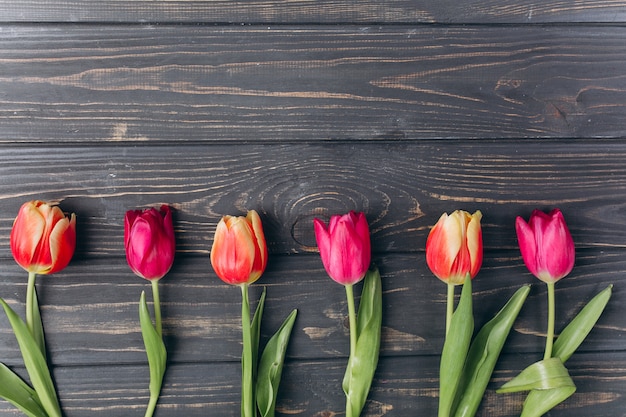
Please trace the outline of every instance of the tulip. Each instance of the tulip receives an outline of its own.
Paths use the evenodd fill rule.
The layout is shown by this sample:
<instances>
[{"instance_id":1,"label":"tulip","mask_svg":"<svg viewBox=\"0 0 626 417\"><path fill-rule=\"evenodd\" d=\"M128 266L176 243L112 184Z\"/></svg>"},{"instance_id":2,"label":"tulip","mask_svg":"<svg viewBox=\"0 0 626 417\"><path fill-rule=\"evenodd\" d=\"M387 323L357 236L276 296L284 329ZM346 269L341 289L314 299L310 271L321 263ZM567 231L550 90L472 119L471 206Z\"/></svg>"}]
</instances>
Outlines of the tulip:
<instances>
[{"instance_id":1,"label":"tulip","mask_svg":"<svg viewBox=\"0 0 626 417\"><path fill-rule=\"evenodd\" d=\"M371 248L369 227L364 213L351 211L347 214L331 216L328 226L319 219L314 219L315 236L325 270L332 279L345 287L346 292L350 333L350 355L343 382L343 386L346 397L346 417L356 417L360 415L365 402L378 361L380 341L380 330L382 319L382 302L380 276L377 269L368 273L371 259ZM365 278L358 317L356 312L353 286Z\"/></svg>"},{"instance_id":2,"label":"tulip","mask_svg":"<svg viewBox=\"0 0 626 417\"><path fill-rule=\"evenodd\" d=\"M547 283L554 283L569 274L574 267L575 253L574 243L563 216L559 209L554 209L548 214L538 210L533 211L527 224L519 215L516 219L516 229L520 250L525 264L531 273L539 279Z\"/></svg>"},{"instance_id":3,"label":"tulip","mask_svg":"<svg viewBox=\"0 0 626 417\"><path fill-rule=\"evenodd\" d=\"M211 264L217 276L227 284L240 286L242 297L242 334L243 338L242 367L242 389L241 412L242 417L252 417L256 416L255 395L255 382L254 355L258 348L258 338L253 336L258 329L252 327L250 320L250 313L248 287L260 278L267 265L268 253L260 217L255 210L249 210L246 216L223 216L216 228L213 244L210 255Z\"/></svg>"},{"instance_id":4,"label":"tulip","mask_svg":"<svg viewBox=\"0 0 626 417\"><path fill-rule=\"evenodd\" d=\"M159 288L158 281L168 273L172 266L175 254L175 239L172 215L169 206L163 204L158 211L154 208L143 210L130 210L126 212L124 230L125 247L127 263L132 271L138 276L151 282L155 320L154 326L149 315L144 292L140 296L140 323L150 369L150 395L145 417L151 417L155 410L160 393L166 366L167 353L163 340Z\"/></svg>"},{"instance_id":5,"label":"tulip","mask_svg":"<svg viewBox=\"0 0 626 417\"><path fill-rule=\"evenodd\" d=\"M340 216L332 216L327 227L320 219L314 219L314 227L317 242L324 267L329 276L335 281L343 285L352 285L363 279L370 265L371 255L371 247L368 223L363 213L351 211L347 214Z\"/></svg>"},{"instance_id":6,"label":"tulip","mask_svg":"<svg viewBox=\"0 0 626 417\"><path fill-rule=\"evenodd\" d=\"M480 223L482 216L481 212L477 211L471 215L467 211L457 210L450 214L444 213L429 233L426 244L426 261L433 274L444 282L454 285L463 284L467 276L474 278L481 267L483 254L482 233Z\"/></svg>"},{"instance_id":7,"label":"tulip","mask_svg":"<svg viewBox=\"0 0 626 417\"><path fill-rule=\"evenodd\" d=\"M546 344L544 355L544 359L549 359L552 355L555 321L555 283L562 278L570 273L574 266L575 254L574 243L563 216L559 209L554 209L548 214L534 209L527 224L519 215L516 219L516 230L521 253L525 264L531 273L547 284L548 304L548 318Z\"/></svg>"},{"instance_id":8,"label":"tulip","mask_svg":"<svg viewBox=\"0 0 626 417\"><path fill-rule=\"evenodd\" d=\"M69 217L64 214L60 208L40 201L30 201L22 205L14 222L10 237L10 246L15 261L28 272L28 279L26 299L26 321L27 327L39 346L41 351L45 354L45 344L43 330L39 317L38 306L35 289L36 274L52 274L65 268L69 263L73 255L76 244L76 216L72 213Z\"/></svg>"},{"instance_id":9,"label":"tulip","mask_svg":"<svg viewBox=\"0 0 626 417\"><path fill-rule=\"evenodd\" d=\"M126 212L124 229L126 257L129 267L137 275L148 280L159 280L169 271L173 263L175 252L175 243L174 230L171 212L167 205L163 205L158 212L155 208L144 210L130 210Z\"/></svg>"},{"instance_id":10,"label":"tulip","mask_svg":"<svg viewBox=\"0 0 626 417\"><path fill-rule=\"evenodd\" d=\"M73 213L68 217L64 214L60 208L40 201L31 201L22 205L14 222L10 237L10 245L13 256L17 263L29 273L40 274L52 274L65 268L69 263L73 255L76 244L76 219Z\"/></svg>"},{"instance_id":11,"label":"tulip","mask_svg":"<svg viewBox=\"0 0 626 417\"><path fill-rule=\"evenodd\" d=\"M224 216L217 225L213 244L210 256L211 263L216 274L226 283L234 285L251 284L258 280L267 266L268 253L260 217L256 211L250 210L245 217L241 216Z\"/></svg>"}]
</instances>

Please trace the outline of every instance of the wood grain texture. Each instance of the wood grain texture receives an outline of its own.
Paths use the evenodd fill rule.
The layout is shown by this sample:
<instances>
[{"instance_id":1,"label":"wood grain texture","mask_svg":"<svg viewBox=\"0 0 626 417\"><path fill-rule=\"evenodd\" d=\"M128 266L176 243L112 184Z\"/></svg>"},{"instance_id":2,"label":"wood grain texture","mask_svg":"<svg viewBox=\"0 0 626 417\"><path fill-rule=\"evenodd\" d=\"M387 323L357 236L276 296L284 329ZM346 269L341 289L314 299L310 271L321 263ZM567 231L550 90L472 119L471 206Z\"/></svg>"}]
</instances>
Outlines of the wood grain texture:
<instances>
[{"instance_id":1,"label":"wood grain texture","mask_svg":"<svg viewBox=\"0 0 626 417\"><path fill-rule=\"evenodd\" d=\"M613 283L614 294L599 323L567 365L579 390L549 417L624 417L626 393L625 297L626 267L626 105L626 2L621 0L537 1L488 0L292 1L5 0L0 3L0 296L23 315L27 276L10 257L9 233L20 204L33 198L55 202L78 216L78 248L70 266L56 275L38 277L37 286L51 363L66 417L123 417L143 414L148 400L148 367L139 328L138 300L150 284L134 276L124 261L123 224L125 210L168 204L173 207L177 242L176 262L160 284L168 367L156 416L239 416L241 331L239 290L221 282L211 270L208 254L219 217L256 209L261 214L270 251L269 268L250 292L254 303L267 287L262 344L293 308L299 309L278 400L278 416L327 417L344 415L344 397L340 387L349 349L345 290L327 277L316 249L312 220L353 210L365 212L372 231L373 260L383 277L383 321L381 357L363 417L436 416L440 354L444 335L445 286L427 270L424 251L427 234L442 213L458 209L483 211L484 264L474 283L474 313L477 327L489 320L520 285L531 284L531 293L515 324L476 417L518 417L524 395L498 395L495 389L542 356L547 306L545 286L528 273L520 257L513 224L517 215L528 217L532 209L562 208L577 247L575 270L557 284L557 333L598 292ZM0 360L25 375L20 354L6 317L0 313ZM7 403L0 400L0 417L20 415Z\"/></svg>"},{"instance_id":2,"label":"wood grain texture","mask_svg":"<svg viewBox=\"0 0 626 417\"><path fill-rule=\"evenodd\" d=\"M231 142L283 142L505 138L619 138L626 135L624 127L626 93L623 69L626 62L626 28L601 26L460 26L362 27L346 26L240 27L99 25L95 26L5 25L0 29L0 118L3 122L0 143L116 143Z\"/></svg>"},{"instance_id":3,"label":"wood grain texture","mask_svg":"<svg viewBox=\"0 0 626 417\"><path fill-rule=\"evenodd\" d=\"M528 217L533 208L550 209L558 206L564 211L578 248L626 247L626 221L622 213L626 196L626 146L618 141L500 141L393 142L293 144L188 146L4 147L0 156L0 256L10 259L9 234L13 220L22 202L38 199L60 202L63 210L77 213L79 244L76 257L123 256L123 221L126 210L168 203L174 207L179 253L208 255L217 221L225 214L242 214L251 208L261 212L271 253L308 253L317 251L311 223L315 217L326 219L333 214L356 210L365 212L370 224L376 253L424 251L427 234L442 213L460 208L471 211L479 209L483 212L484 243L487 250L517 249L514 222L517 215Z\"/></svg>"},{"instance_id":4,"label":"wood grain texture","mask_svg":"<svg viewBox=\"0 0 626 417\"><path fill-rule=\"evenodd\" d=\"M92 22L129 23L163 22L198 23L269 24L291 23L306 24L314 23L339 24L349 22L364 24L425 23L514 23L518 24L574 22L604 22L614 24L626 21L626 3L621 0L581 0L574 2L555 0L540 2L531 0L513 1L486 1L472 0L465 2L446 0L435 2L424 0L392 0L388 1L358 0L335 0L223 1L172 0L166 1L131 0L127 1L111 0L97 2L86 0L6 0L0 3L0 22Z\"/></svg>"},{"instance_id":5,"label":"wood grain texture","mask_svg":"<svg viewBox=\"0 0 626 417\"><path fill-rule=\"evenodd\" d=\"M108 365L92 367L63 367L54 371L63 407L67 416L124 417L130 415L142 414L147 398L148 373L145 365L123 366ZM199 416L214 415L234 417L239 415L239 363L170 364L166 374L158 412L158 416ZM370 397L363 412L362 417L404 417L408 415L436 415L437 393L438 358L425 356L383 358L375 375ZM551 417L563 417L575 415L610 417L620 416L626 405L625 398L626 359L621 351L609 359L603 354L577 354L567 363L578 391L567 402L550 412ZM283 383L278 399L277 416L325 417L344 414L340 383L346 363L342 358L322 361L287 360L284 371ZM496 394L495 389L515 375L517 366L538 360L535 355L503 355L500 366L496 369L494 381L490 385L476 417L518 417L524 396L515 394ZM0 416L19 416L5 403L0 401Z\"/></svg>"}]
</instances>

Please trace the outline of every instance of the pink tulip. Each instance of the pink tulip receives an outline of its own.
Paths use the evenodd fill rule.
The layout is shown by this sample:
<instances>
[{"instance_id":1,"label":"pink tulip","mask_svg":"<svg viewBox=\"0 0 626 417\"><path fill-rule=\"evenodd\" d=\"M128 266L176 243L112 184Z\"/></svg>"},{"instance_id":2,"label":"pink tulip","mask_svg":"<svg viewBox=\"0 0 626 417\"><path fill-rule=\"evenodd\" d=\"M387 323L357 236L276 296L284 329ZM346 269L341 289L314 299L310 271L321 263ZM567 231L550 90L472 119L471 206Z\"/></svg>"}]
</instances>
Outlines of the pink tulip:
<instances>
[{"instance_id":1,"label":"pink tulip","mask_svg":"<svg viewBox=\"0 0 626 417\"><path fill-rule=\"evenodd\" d=\"M40 201L31 201L22 205L14 222L10 237L10 247L15 260L22 268L31 273L42 274L52 274L65 268L69 263L73 255L76 244L76 216L72 213L68 218L58 206L52 206Z\"/></svg>"},{"instance_id":2,"label":"pink tulip","mask_svg":"<svg viewBox=\"0 0 626 417\"><path fill-rule=\"evenodd\" d=\"M256 211L250 210L245 217L241 216L224 216L218 223L210 256L212 266L218 277L228 284L237 285L250 284L258 280L266 268L268 256L268 252L262 227L261 219Z\"/></svg>"},{"instance_id":3,"label":"pink tulip","mask_svg":"<svg viewBox=\"0 0 626 417\"><path fill-rule=\"evenodd\" d=\"M520 250L525 264L531 273L541 280L547 283L554 283L570 273L573 268L575 259L575 249L573 240L560 210L555 208L548 214L538 210L533 211L527 224L519 215L516 219L516 229Z\"/></svg>"},{"instance_id":4,"label":"pink tulip","mask_svg":"<svg viewBox=\"0 0 626 417\"><path fill-rule=\"evenodd\" d=\"M173 222L170 209L167 205L163 205L158 212L155 208L144 210L128 210L125 217L125 242L126 258L129 266L135 274L148 280L159 280L169 271L173 263L175 252L175 240Z\"/></svg>"},{"instance_id":5,"label":"pink tulip","mask_svg":"<svg viewBox=\"0 0 626 417\"><path fill-rule=\"evenodd\" d=\"M445 283L456 285L463 284L468 274L470 278L474 278L482 265L483 253L482 232L480 222L482 215L480 210L471 215L467 211L457 210L449 215L444 213L429 233L426 244L426 261L433 274Z\"/></svg>"},{"instance_id":6,"label":"pink tulip","mask_svg":"<svg viewBox=\"0 0 626 417\"><path fill-rule=\"evenodd\" d=\"M332 216L327 227L320 219L314 219L314 226L316 238L323 264L329 276L335 281L343 285L352 285L363 279L370 265L371 255L371 247L368 223L363 213L352 211L342 216Z\"/></svg>"}]
</instances>

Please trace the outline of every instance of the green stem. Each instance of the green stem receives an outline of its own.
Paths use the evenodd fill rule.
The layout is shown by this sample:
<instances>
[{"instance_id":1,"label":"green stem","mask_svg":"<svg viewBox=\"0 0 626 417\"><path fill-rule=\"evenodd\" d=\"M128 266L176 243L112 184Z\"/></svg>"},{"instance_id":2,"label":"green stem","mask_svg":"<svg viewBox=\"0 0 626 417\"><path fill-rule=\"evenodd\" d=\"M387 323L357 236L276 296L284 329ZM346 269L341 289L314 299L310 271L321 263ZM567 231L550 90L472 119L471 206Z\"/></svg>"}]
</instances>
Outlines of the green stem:
<instances>
[{"instance_id":1,"label":"green stem","mask_svg":"<svg viewBox=\"0 0 626 417\"><path fill-rule=\"evenodd\" d=\"M548 297L548 322L546 340L546 345L544 355L544 360L551 358L552 354L552 349L554 340L555 312L555 283L547 283Z\"/></svg>"},{"instance_id":2,"label":"green stem","mask_svg":"<svg viewBox=\"0 0 626 417\"><path fill-rule=\"evenodd\" d=\"M454 305L455 285L448 282L447 287L447 299L446 322L446 330L445 334L447 336L451 323L454 310Z\"/></svg>"},{"instance_id":3,"label":"green stem","mask_svg":"<svg viewBox=\"0 0 626 417\"><path fill-rule=\"evenodd\" d=\"M253 380L253 368L251 326L248 292L248 284L241 284L242 298L242 325L243 341L242 364L242 382L241 417L255 417L255 406Z\"/></svg>"},{"instance_id":4,"label":"green stem","mask_svg":"<svg viewBox=\"0 0 626 417\"><path fill-rule=\"evenodd\" d=\"M357 331L355 301L354 303L353 285L345 285L347 298L349 318L350 334L350 357L354 356L356 351L356 347L358 336Z\"/></svg>"},{"instance_id":5,"label":"green stem","mask_svg":"<svg viewBox=\"0 0 626 417\"><path fill-rule=\"evenodd\" d=\"M349 328L350 342L350 353L349 364L355 358L356 354L356 348L358 337L358 333L356 311L355 307L353 286L353 284L345 285L347 299L349 319L349 323L350 329ZM350 417L353 416L352 401L347 397L346 406L346 417Z\"/></svg>"},{"instance_id":6,"label":"green stem","mask_svg":"<svg viewBox=\"0 0 626 417\"><path fill-rule=\"evenodd\" d=\"M152 286L153 300L155 319L155 327L159 336L162 337L162 320L161 315L160 300L158 284L158 280L152 280L151 283Z\"/></svg>"},{"instance_id":7,"label":"green stem","mask_svg":"<svg viewBox=\"0 0 626 417\"><path fill-rule=\"evenodd\" d=\"M154 413L158 401L159 395L150 395L149 403L146 410L144 417L151 417Z\"/></svg>"},{"instance_id":8,"label":"green stem","mask_svg":"<svg viewBox=\"0 0 626 417\"><path fill-rule=\"evenodd\" d=\"M33 312L34 305L35 287L36 273L32 272L28 272L28 277L27 291L26 300L26 321L27 327L32 336L36 337L34 330L34 310Z\"/></svg>"}]
</instances>

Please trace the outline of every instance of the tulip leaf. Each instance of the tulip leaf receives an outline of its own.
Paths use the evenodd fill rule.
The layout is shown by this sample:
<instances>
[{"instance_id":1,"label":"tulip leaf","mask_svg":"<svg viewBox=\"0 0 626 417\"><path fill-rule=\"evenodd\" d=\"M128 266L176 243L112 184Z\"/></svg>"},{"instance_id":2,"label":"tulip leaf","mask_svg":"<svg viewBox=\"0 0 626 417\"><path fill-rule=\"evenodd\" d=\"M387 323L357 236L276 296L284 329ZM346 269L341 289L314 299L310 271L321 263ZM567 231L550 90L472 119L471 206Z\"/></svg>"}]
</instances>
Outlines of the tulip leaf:
<instances>
[{"instance_id":1,"label":"tulip leaf","mask_svg":"<svg viewBox=\"0 0 626 417\"><path fill-rule=\"evenodd\" d=\"M471 280L468 275L463 286L459 303L453 314L448 332L445 339L441 357L440 370L440 385L438 417L447 417L451 415L454 401L459 384L469 348L474 326L472 307L472 287Z\"/></svg>"},{"instance_id":2,"label":"tulip leaf","mask_svg":"<svg viewBox=\"0 0 626 417\"><path fill-rule=\"evenodd\" d=\"M2 363L0 363L0 396L15 406L25 414L30 417L48 417L42 406L36 392L14 372L7 367Z\"/></svg>"},{"instance_id":3,"label":"tulip leaf","mask_svg":"<svg viewBox=\"0 0 626 417\"><path fill-rule=\"evenodd\" d=\"M555 341L553 348L552 356L560 358L562 362L566 362L585 339L594 326L607 305L612 293L612 284L594 297L577 315L566 327Z\"/></svg>"},{"instance_id":4,"label":"tulip leaf","mask_svg":"<svg viewBox=\"0 0 626 417\"><path fill-rule=\"evenodd\" d=\"M32 334L40 349L45 359L46 353L45 340L42 321L40 314L40 312L36 290L33 289L33 297L32 299L33 303L31 307L32 309L32 316L33 320L32 327Z\"/></svg>"},{"instance_id":5,"label":"tulip leaf","mask_svg":"<svg viewBox=\"0 0 626 417\"><path fill-rule=\"evenodd\" d=\"M526 417L540 417L555 406L569 397L575 392L576 388L569 374L562 361L558 357L554 357L536 362L525 369L516 377L497 390L497 393L527 391L531 390L524 403L521 416Z\"/></svg>"},{"instance_id":6,"label":"tulip leaf","mask_svg":"<svg viewBox=\"0 0 626 417\"><path fill-rule=\"evenodd\" d=\"M139 313L141 330L148 361L150 374L150 381L149 385L150 397L150 408L153 408L159 396L161 389L163 377L166 369L167 352L162 338L158 333L151 320L145 297L145 292L142 291L140 298Z\"/></svg>"},{"instance_id":7,"label":"tulip leaf","mask_svg":"<svg viewBox=\"0 0 626 417\"><path fill-rule=\"evenodd\" d=\"M574 387L573 381L563 363L558 357L553 357L536 362L525 369L514 378L497 390L498 393L505 393L527 391L535 389L540 390L547 390L565 387Z\"/></svg>"},{"instance_id":8,"label":"tulip leaf","mask_svg":"<svg viewBox=\"0 0 626 417\"><path fill-rule=\"evenodd\" d=\"M256 388L256 397L257 405L262 417L274 417L276 399L280 382L287 348L291 333L297 314L297 310L293 310L285 320L277 331L270 339L266 345L260 360Z\"/></svg>"},{"instance_id":9,"label":"tulip leaf","mask_svg":"<svg viewBox=\"0 0 626 417\"><path fill-rule=\"evenodd\" d=\"M567 385L562 387L548 390L531 390L528 394L524 402L522 412L520 417L541 417L557 405L569 398L576 390L575 385Z\"/></svg>"},{"instance_id":10,"label":"tulip leaf","mask_svg":"<svg viewBox=\"0 0 626 417\"><path fill-rule=\"evenodd\" d=\"M264 310L264 306L266 297L266 288L264 287L260 298L254 313L253 318L251 324L251 333L252 353L252 357L253 381L256 381L257 370L258 366L258 350L260 339L262 318Z\"/></svg>"},{"instance_id":11,"label":"tulip leaf","mask_svg":"<svg viewBox=\"0 0 626 417\"><path fill-rule=\"evenodd\" d=\"M345 417L358 417L364 407L378 362L382 319L382 288L380 275L378 269L374 269L367 272L365 277L360 300L357 318L357 342L354 356L350 356L342 384L348 404L345 410L351 410L351 414Z\"/></svg>"},{"instance_id":12,"label":"tulip leaf","mask_svg":"<svg viewBox=\"0 0 626 417\"><path fill-rule=\"evenodd\" d=\"M455 408L455 417L473 417L479 406L500 354L511 328L519 313L525 301L530 290L530 286L526 285L517 290L501 310L487 323L483 326L474 339L470 347L461 379L457 392L458 403Z\"/></svg>"},{"instance_id":13,"label":"tulip leaf","mask_svg":"<svg viewBox=\"0 0 626 417\"><path fill-rule=\"evenodd\" d=\"M0 298L0 303L4 309L7 316L12 327L20 348L26 369L29 375L32 385L38 396L42 405L49 417L61 417L61 411L53 381L46 361L37 343L24 322L10 307L4 300Z\"/></svg>"}]
</instances>

